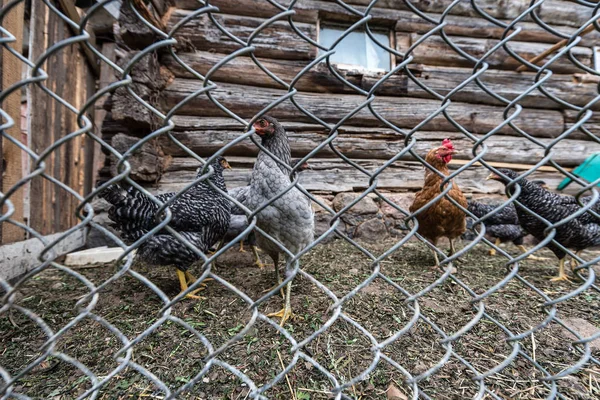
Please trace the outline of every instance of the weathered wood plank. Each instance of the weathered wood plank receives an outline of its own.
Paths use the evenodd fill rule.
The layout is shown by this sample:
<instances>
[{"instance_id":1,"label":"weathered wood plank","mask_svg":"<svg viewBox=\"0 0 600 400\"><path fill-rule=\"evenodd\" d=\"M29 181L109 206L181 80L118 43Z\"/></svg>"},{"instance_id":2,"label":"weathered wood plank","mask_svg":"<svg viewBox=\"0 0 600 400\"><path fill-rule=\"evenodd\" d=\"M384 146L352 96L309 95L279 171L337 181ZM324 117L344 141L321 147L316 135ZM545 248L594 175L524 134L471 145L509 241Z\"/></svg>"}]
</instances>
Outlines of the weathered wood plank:
<instances>
[{"instance_id":1,"label":"weathered wood plank","mask_svg":"<svg viewBox=\"0 0 600 400\"><path fill-rule=\"evenodd\" d=\"M49 145L48 130L44 116L51 111L51 103L46 100L44 92L36 85L28 85L27 87L29 102L29 120L28 127L29 132L38 132L38 134L30 135L31 147L35 153L40 154ZM30 224L31 228L43 234L49 231L49 220L46 216L48 205L45 201L44 194L47 181L38 176L33 178L31 182L30 213ZM31 14L31 37L30 58L35 60L44 52L47 47L48 39L48 31L44 28L48 14L48 8L39 2L33 2ZM41 67L46 70L48 62L46 61ZM51 161L47 158L46 164Z\"/></svg>"},{"instance_id":2,"label":"weathered wood plank","mask_svg":"<svg viewBox=\"0 0 600 400\"><path fill-rule=\"evenodd\" d=\"M304 171L300 174L300 184L309 191L331 193L365 190L369 185L369 177L338 159L326 159L316 158L310 160L311 169ZM387 168L379 175L377 188L384 191L404 192L421 190L423 182L424 167L417 162L405 161L400 161ZM198 162L191 158L174 158L164 175L159 186L148 186L149 190L156 193L181 190L184 186L194 179L196 170L199 166ZM481 166L475 166L462 172L456 179L457 183L465 193L504 193L503 187L500 183L484 179L489 175L489 171ZM250 181L254 159L243 157L227 157L233 169L224 172L228 188L248 185ZM563 177L560 173L541 171L532 175L532 179L542 179L552 188L556 187ZM384 163L380 160L353 160L369 171L374 171ZM577 190L577 185L572 183L565 192L574 194ZM458 163L450 163L450 169L455 170L462 165Z\"/></svg>"},{"instance_id":3,"label":"weathered wood plank","mask_svg":"<svg viewBox=\"0 0 600 400\"><path fill-rule=\"evenodd\" d=\"M211 94L214 98L226 107L244 118L250 118L271 103L285 95L286 91L267 88L259 88L221 83ZM380 96L372 103L373 108L384 117L401 128L413 128L439 109L440 102L435 100L406 98L396 98ZM294 99L324 121L337 122L343 116L350 113L366 99L361 96L306 93L297 93ZM454 102L447 109L449 115L468 130L475 133L485 133L495 128L503 122L503 108L483 105L475 107L469 104ZM561 113L557 111L525 109L515 121L516 125L530 134L542 137L555 137L563 132L564 122ZM162 92L161 102L164 109L170 109L190 94L203 87L201 82L191 80L177 79ZM178 115L194 115L206 117L223 116L223 112L219 109L205 96L199 96L188 102L179 109ZM270 112L275 117L284 120L295 120L299 122L310 122L309 118L302 113L288 99ZM350 124L357 126L378 126L382 124L368 110L362 109L351 120ZM456 128L444 117L439 115L434 118L422 129L432 131L456 131ZM510 134L514 131L507 126L502 128L501 132Z\"/></svg>"},{"instance_id":4,"label":"weathered wood plank","mask_svg":"<svg viewBox=\"0 0 600 400\"><path fill-rule=\"evenodd\" d=\"M104 104L110 95L106 95L98 100L94 105L94 118L95 122L94 127L94 132L97 136L102 137L102 132L104 128L104 122L108 113L104 108ZM90 139L92 141L93 149L93 174L90 189L96 187L96 182L99 170L103 167L105 160L105 156L99 143ZM117 80L113 68L106 63L103 62L100 67L100 78L98 84L98 90L104 89L109 85ZM116 53L115 55L116 43L107 43L102 44L102 54L114 63L116 59Z\"/></svg>"},{"instance_id":5,"label":"weathered wood plank","mask_svg":"<svg viewBox=\"0 0 600 400\"><path fill-rule=\"evenodd\" d=\"M95 76L99 76L100 69L99 66L99 61L95 54L85 43L81 42L80 47L84 53L91 69ZM63 11L71 20L77 24L80 24L81 18L73 2L68 0L58 0ZM86 33L90 36L87 42L94 47L97 48L95 35L93 31L90 30ZM69 26L74 36L80 34L77 30Z\"/></svg>"},{"instance_id":6,"label":"weathered wood plank","mask_svg":"<svg viewBox=\"0 0 600 400\"><path fill-rule=\"evenodd\" d=\"M4 140L3 136L1 136L3 132L0 132L0 188L3 188L3 178L5 170L4 160L3 153L4 155L3 148L3 144ZM4 76L3 75L3 48L0 48L0 77ZM0 79L0 91L2 91L4 87L3 84L3 79ZM3 242L2 237L2 226L0 226L0 244ZM1 211L4 213L5 211L3 208Z\"/></svg>"},{"instance_id":7,"label":"weathered wood plank","mask_svg":"<svg viewBox=\"0 0 600 400\"><path fill-rule=\"evenodd\" d=\"M379 2L372 8L370 14L372 18L369 22L370 26L385 27L395 27L395 31L412 32L423 34L431 30L435 26L407 8L404 2L397 1L389 4ZM454 9L459 8L460 13L447 15L444 20L446 24L444 29L447 34L459 36L500 39L505 29L479 16L472 8L458 5ZM322 20L345 22L354 22L359 18L335 2L312 0L305 0L295 4L294 9L297 13L293 16L294 21L316 23L320 16ZM282 11L267 2L262 2L258 7L255 0L215 0L210 4L219 7L221 13L264 18L269 18ZM534 22L520 22L519 27L523 30L512 40L551 43L555 43L560 39L556 36L550 33ZM438 21L442 19L441 8L437 9L429 3L412 2L420 9L425 11L428 17ZM176 0L175 7L179 9L196 10L199 6L197 0ZM594 32L587 36L583 37L579 45L588 47L593 46L600 37L599 32ZM549 12L553 16L567 2L560 2L554 5L554 11L550 12L547 1L543 5L545 17ZM561 26L556 29L560 32L569 35L573 33L580 25L576 23L576 27L566 26ZM494 12L506 5L495 2L495 7L488 7L488 11ZM585 7L580 8L581 16L576 18L583 18L585 14ZM366 7L353 5L357 10L363 12ZM508 25L511 21L506 19L501 21ZM438 11L429 13L429 8ZM517 16L516 12L512 19ZM581 24L586 20L582 19Z\"/></svg>"},{"instance_id":8,"label":"weathered wood plank","mask_svg":"<svg viewBox=\"0 0 600 400\"><path fill-rule=\"evenodd\" d=\"M413 62L430 65L445 66L474 67L474 63L465 58L443 41L441 37L432 36L415 48L411 54L414 58ZM450 40L458 47L468 54L479 59L498 44L498 40L492 39L469 38L454 36L450 36ZM522 64L506 52L503 48L499 48L486 59L491 68L515 70ZM530 59L552 46L544 43L522 42L509 42L508 47L523 58ZM551 68L554 73L563 74L581 73L583 71L571 62L566 55L553 62ZM396 46L398 51L404 53L419 39L420 35L413 33L396 32ZM583 64L592 67L592 50L584 47L573 47L572 54Z\"/></svg>"},{"instance_id":9,"label":"weathered wood plank","mask_svg":"<svg viewBox=\"0 0 600 400\"><path fill-rule=\"evenodd\" d=\"M286 20L272 23L254 38L252 45L256 47L255 54L260 57L266 57L282 59L303 60L313 60L316 55L316 48L300 37L292 30ZM217 28L207 16L201 16L186 23L182 28L178 30L174 37L184 43L191 43L195 49L208 51L231 52L244 47L232 40ZM264 21L263 19L231 15L215 14L215 19L219 23L233 35L246 42L250 36ZM169 30L180 21L189 15L192 11L180 10L174 10L168 22ZM297 28L309 37L316 41L316 26L302 23L296 23Z\"/></svg>"},{"instance_id":10,"label":"weathered wood plank","mask_svg":"<svg viewBox=\"0 0 600 400\"><path fill-rule=\"evenodd\" d=\"M52 90L60 97L68 101L71 93L76 89L73 85L73 78L76 73L74 68L70 70L67 77L67 71L71 50L69 46L56 53L49 59L48 80L52 85ZM53 194L52 201L51 219L52 224L50 233L60 232L67 229L69 216L66 214L66 221L62 219L64 210L68 210L69 194L53 183L48 183ZM70 159L72 155L71 143L55 148L52 155L54 159L53 168L49 175L68 185L71 183L69 177L71 170ZM71 121L67 118L63 119L63 106L54 100L50 100L53 104L53 113L46 117L49 127L52 132L54 141L71 131ZM51 44L61 42L65 37L65 28L62 24L62 21L56 20L52 33Z\"/></svg>"},{"instance_id":11,"label":"weathered wood plank","mask_svg":"<svg viewBox=\"0 0 600 400\"><path fill-rule=\"evenodd\" d=\"M334 141L335 147L348 157L363 159L390 159L404 149L404 138L389 130L373 128L353 128L340 130L340 134ZM525 160L532 165L544 158L544 149L523 137L511 137L509 141L505 135L495 135L485 140L488 147L484 160L500 162L519 163ZM203 157L211 155L243 134L241 129L234 130L196 130L173 133L175 137L195 153ZM454 158L468 160L473 158L473 143L463 135L446 132L418 132L416 137L418 141L415 147L416 154L424 154L430 149L439 145L444 138L452 138L458 153ZM581 140L566 139L559 142L554 148L555 154L552 158L564 167L575 166L584 161L587 156L600 151L600 144ZM327 138L327 132L315 126L309 130L300 130L288 129L293 157L304 157ZM257 156L258 148L248 139L229 148L226 154L236 156ZM182 157L186 155L184 151L167 137L162 137L159 142L164 152L172 156ZM319 157L337 157L328 146L319 153ZM551 139L540 139L541 142L547 145L551 144ZM408 160L415 159L408 153L403 159Z\"/></svg>"},{"instance_id":12,"label":"weathered wood plank","mask_svg":"<svg viewBox=\"0 0 600 400\"><path fill-rule=\"evenodd\" d=\"M269 18L281 12L282 11L265 0L258 3L254 0L211 0L210 5L218 7L220 13L261 18ZM296 13L293 17L293 21L302 22L315 23L318 18L318 12L313 9L307 8L307 1L304 0L297 3L294 9ZM197 10L203 6L196 0L175 0L174 3L175 8L185 10ZM286 7L289 5L289 1L279 1L278 3Z\"/></svg>"},{"instance_id":13,"label":"weathered wood plank","mask_svg":"<svg viewBox=\"0 0 600 400\"><path fill-rule=\"evenodd\" d=\"M3 167L2 192L6 193L11 188L23 177L22 162L22 150L7 139L0 137L3 142L1 155ZM11 9L2 21L3 27L15 36L16 40L8 45L20 54L22 50L24 4L21 3ZM23 63L8 51L1 51L2 62L1 87L7 88L13 85L21 79ZM20 92L17 90L5 99L0 106L13 118L14 124L11 128L7 129L5 133L20 142L22 137L20 126L21 110ZM9 243L25 239L25 233L22 229L4 222L1 227L3 243ZM22 188L11 195L10 200L14 207L14 212L11 218L16 221L24 222L24 192ZM4 1L0 3L5 6L9 1ZM6 206L3 211L7 211Z\"/></svg>"},{"instance_id":14,"label":"weathered wood plank","mask_svg":"<svg viewBox=\"0 0 600 400\"><path fill-rule=\"evenodd\" d=\"M593 8L571 1L555 0L545 2L538 8L541 19L547 23L553 25L579 27L592 17ZM529 8L531 4L530 0L514 0L500 3L496 0L477 0L477 6L492 17L502 19L514 19L520 15ZM453 0L416 0L411 2L416 8L424 12L437 13L443 13L451 4ZM449 14L476 17L480 17L479 12L474 9L470 2L458 2L449 12ZM394 0L379 0L376 8L407 9L405 2ZM366 6L370 4L370 0L347 0L346 4Z\"/></svg>"},{"instance_id":15,"label":"weathered wood plank","mask_svg":"<svg viewBox=\"0 0 600 400\"><path fill-rule=\"evenodd\" d=\"M584 123L583 127L587 129L591 133L595 136L595 140L600 140L600 116L598 113L594 113L591 118ZM578 120L577 116L579 112L571 110L566 110L564 111L566 126L569 128L576 124ZM573 135L580 135L589 138L587 134L578 130L574 132L568 137L573 137Z\"/></svg>"},{"instance_id":16,"label":"weathered wood plank","mask_svg":"<svg viewBox=\"0 0 600 400\"><path fill-rule=\"evenodd\" d=\"M213 76L213 81L263 87L282 88L280 84L263 72L249 57L237 57L221 67ZM510 101L521 95L535 83L535 73L523 73L507 70L488 70L479 78L487 87ZM462 83L472 76L472 68L439 67L419 65L412 72L422 82L441 95L446 95ZM597 82L577 82L572 75L555 75L543 85L547 91L558 98L582 107L597 96ZM354 89L345 85L331 73L324 63L317 65L307 72L297 83L295 87L301 91L324 93L355 93ZM387 79L378 89L376 95L428 98L433 97L402 72ZM181 53L177 55L187 65L203 75L226 56L220 54L200 51L191 53ZM277 60L260 59L263 65L285 82L291 82L308 63L301 61ZM496 105L503 105L472 82L452 97L455 101ZM383 73L372 71L355 71L340 69L339 73L354 85L368 91L383 77ZM550 109L562 109L562 105L548 97L539 90L535 90L522 100L520 104L527 107ZM160 60L177 78L192 78L194 77L168 54ZM596 104L594 109L600 109L600 104Z\"/></svg>"},{"instance_id":17,"label":"weathered wood plank","mask_svg":"<svg viewBox=\"0 0 600 400\"><path fill-rule=\"evenodd\" d=\"M474 38L485 38L502 39L505 29L483 18L478 18L474 16L469 16L449 15L444 20L446 24L444 30L448 35L469 37ZM535 22L522 22L517 25L522 29L519 33L511 39L511 42L516 41L546 43L553 44L557 42L560 38L544 29ZM410 11L397 12L397 23L395 27L395 31L425 34L436 26ZM593 32L588 35L582 37L579 45L583 47L591 47L596 43L600 37L600 33ZM567 35L573 34L579 27L579 24L575 27L563 26L555 28L557 31ZM442 14L428 13L426 15L431 18L438 21L442 20ZM507 25L513 21L507 19L501 21ZM379 9L375 8L373 14Z\"/></svg>"}]
</instances>

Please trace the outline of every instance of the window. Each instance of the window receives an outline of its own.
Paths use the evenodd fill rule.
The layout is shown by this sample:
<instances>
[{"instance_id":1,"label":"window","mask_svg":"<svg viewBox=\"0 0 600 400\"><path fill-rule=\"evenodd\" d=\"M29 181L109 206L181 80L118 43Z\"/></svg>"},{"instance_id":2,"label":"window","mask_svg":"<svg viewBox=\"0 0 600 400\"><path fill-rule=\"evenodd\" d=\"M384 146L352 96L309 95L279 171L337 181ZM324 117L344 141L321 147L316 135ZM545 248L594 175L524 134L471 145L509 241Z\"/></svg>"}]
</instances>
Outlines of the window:
<instances>
[{"instance_id":1,"label":"window","mask_svg":"<svg viewBox=\"0 0 600 400\"><path fill-rule=\"evenodd\" d=\"M391 68L391 58L389 53L378 45L368 36L366 32L357 30L348 34L335 48L336 52L330 56L331 62L337 64L343 64L362 67L371 70L380 70L389 71ZM329 48L342 34L348 28L338 26L322 25L319 31L319 44ZM390 38L389 33L371 31L374 37L381 43L390 47ZM325 52L319 49L319 56Z\"/></svg>"}]
</instances>

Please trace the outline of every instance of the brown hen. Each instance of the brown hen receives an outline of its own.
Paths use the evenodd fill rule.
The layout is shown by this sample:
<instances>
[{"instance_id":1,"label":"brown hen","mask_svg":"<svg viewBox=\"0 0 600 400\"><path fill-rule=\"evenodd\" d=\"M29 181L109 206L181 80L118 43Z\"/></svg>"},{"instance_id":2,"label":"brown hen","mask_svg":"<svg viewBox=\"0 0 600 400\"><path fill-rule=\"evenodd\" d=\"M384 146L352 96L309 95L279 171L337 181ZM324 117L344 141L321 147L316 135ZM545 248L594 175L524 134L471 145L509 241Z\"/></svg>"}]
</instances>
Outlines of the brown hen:
<instances>
[{"instance_id":1,"label":"brown hen","mask_svg":"<svg viewBox=\"0 0 600 400\"><path fill-rule=\"evenodd\" d=\"M450 255L455 253L453 240L463 234L466 230L466 214L445 197L448 196L466 209L468 205L465 197L456 183L452 181L452 187L447 195L436 201L428 208L417 215L416 218L419 224L418 233L424 237L436 247L440 238L447 237L450 242ZM443 179L437 172L426 169L423 188L416 195L413 203L408 210L413 213L427 205L441 193L440 187ZM427 163L442 175L449 176L449 171L447 165L451 160L455 150L453 144L449 139L445 139L440 147L430 150L425 159ZM434 251L436 266L440 265L436 251Z\"/></svg>"}]
</instances>

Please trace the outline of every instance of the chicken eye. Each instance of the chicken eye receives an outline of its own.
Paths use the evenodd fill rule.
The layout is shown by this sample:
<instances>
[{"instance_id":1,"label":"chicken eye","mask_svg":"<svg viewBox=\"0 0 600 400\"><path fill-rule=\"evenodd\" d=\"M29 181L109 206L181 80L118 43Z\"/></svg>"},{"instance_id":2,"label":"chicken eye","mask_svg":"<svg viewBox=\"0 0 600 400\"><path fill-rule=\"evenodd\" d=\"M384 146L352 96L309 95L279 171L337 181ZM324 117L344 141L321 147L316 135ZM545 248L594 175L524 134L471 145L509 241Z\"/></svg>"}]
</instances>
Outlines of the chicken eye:
<instances>
[{"instance_id":1,"label":"chicken eye","mask_svg":"<svg viewBox=\"0 0 600 400\"><path fill-rule=\"evenodd\" d=\"M265 127L267 124L265 120L260 120L259 123L261 127Z\"/></svg>"}]
</instances>

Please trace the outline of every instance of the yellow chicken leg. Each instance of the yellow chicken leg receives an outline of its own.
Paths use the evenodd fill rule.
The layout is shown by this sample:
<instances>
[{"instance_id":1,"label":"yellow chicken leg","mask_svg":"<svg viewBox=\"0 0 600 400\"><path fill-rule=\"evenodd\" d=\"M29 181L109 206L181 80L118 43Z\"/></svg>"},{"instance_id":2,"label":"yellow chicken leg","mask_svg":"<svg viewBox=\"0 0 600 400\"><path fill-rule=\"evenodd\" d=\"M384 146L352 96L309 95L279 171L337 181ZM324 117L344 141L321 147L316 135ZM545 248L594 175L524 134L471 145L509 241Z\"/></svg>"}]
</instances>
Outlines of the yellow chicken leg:
<instances>
[{"instance_id":1,"label":"yellow chicken leg","mask_svg":"<svg viewBox=\"0 0 600 400\"><path fill-rule=\"evenodd\" d=\"M240 245L239 252L243 253L247 252L244 249L244 244L242 239L240 242Z\"/></svg>"},{"instance_id":2,"label":"yellow chicken leg","mask_svg":"<svg viewBox=\"0 0 600 400\"><path fill-rule=\"evenodd\" d=\"M565 270L565 265L564 267L565 262L565 258L563 258L559 260L559 272L558 276L551 279L549 280L553 282L564 281L571 281L569 277L566 275Z\"/></svg>"},{"instance_id":3,"label":"yellow chicken leg","mask_svg":"<svg viewBox=\"0 0 600 400\"><path fill-rule=\"evenodd\" d=\"M281 318L280 326L283 327L286 321L291 318L295 317L292 312L291 305L291 286L292 282L290 280L286 286L285 301L284 308L276 313L272 313L267 315L269 317L277 317Z\"/></svg>"},{"instance_id":4,"label":"yellow chicken leg","mask_svg":"<svg viewBox=\"0 0 600 400\"><path fill-rule=\"evenodd\" d=\"M254 256L255 260L254 265L257 265L259 269L262 269L266 267L268 265L263 263L259 255L257 246L252 246L252 252Z\"/></svg>"},{"instance_id":5,"label":"yellow chicken leg","mask_svg":"<svg viewBox=\"0 0 600 400\"><path fill-rule=\"evenodd\" d=\"M495 256L496 254L496 250L495 248L491 248L489 251L489 255L491 256ZM501 244L501 240L498 238L496 238L495 241L494 245L497 247Z\"/></svg>"},{"instance_id":6,"label":"yellow chicken leg","mask_svg":"<svg viewBox=\"0 0 600 400\"><path fill-rule=\"evenodd\" d=\"M548 258L542 257L538 257L533 255L529 255L527 258L527 259L536 261L540 261L549 260ZM528 251L525 246L521 245L517 245L517 246L522 253L526 253Z\"/></svg>"},{"instance_id":7,"label":"yellow chicken leg","mask_svg":"<svg viewBox=\"0 0 600 400\"><path fill-rule=\"evenodd\" d=\"M185 272L177 268L176 272L180 283L181 291L180 293L183 292L188 289L188 283L186 279L188 277ZM185 296L186 298L199 300L205 298L200 296L195 295L200 291L204 290L204 286L200 288L196 289L189 293Z\"/></svg>"},{"instance_id":8,"label":"yellow chicken leg","mask_svg":"<svg viewBox=\"0 0 600 400\"><path fill-rule=\"evenodd\" d=\"M188 271L185 271L185 275L188 286L189 285L193 283L198 279ZM207 284L206 286L205 282L214 281L214 279L212 278L206 278L199 286L203 287L201 288L206 288Z\"/></svg>"},{"instance_id":9,"label":"yellow chicken leg","mask_svg":"<svg viewBox=\"0 0 600 400\"><path fill-rule=\"evenodd\" d=\"M570 263L570 264L571 271L575 271L574 270L578 265L579 267L579 263L575 258L571 258ZM582 250L580 250L575 253L575 255L578 257L580 257Z\"/></svg>"},{"instance_id":10,"label":"yellow chicken leg","mask_svg":"<svg viewBox=\"0 0 600 400\"><path fill-rule=\"evenodd\" d=\"M432 250L433 252L435 262L435 266L433 267L439 267L440 262L439 261L437 253L435 250Z\"/></svg>"}]
</instances>

